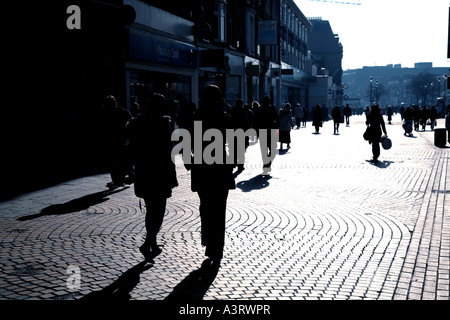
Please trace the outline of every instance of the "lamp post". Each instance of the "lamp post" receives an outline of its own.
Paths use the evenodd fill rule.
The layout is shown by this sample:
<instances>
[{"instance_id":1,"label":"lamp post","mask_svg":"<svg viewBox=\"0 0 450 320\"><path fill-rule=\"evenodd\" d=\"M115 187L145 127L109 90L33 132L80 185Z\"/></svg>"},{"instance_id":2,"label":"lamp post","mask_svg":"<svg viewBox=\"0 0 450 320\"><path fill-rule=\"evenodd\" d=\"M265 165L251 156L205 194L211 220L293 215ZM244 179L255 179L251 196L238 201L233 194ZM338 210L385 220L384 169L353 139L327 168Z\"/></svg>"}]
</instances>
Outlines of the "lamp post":
<instances>
[{"instance_id":1,"label":"lamp post","mask_svg":"<svg viewBox=\"0 0 450 320\"><path fill-rule=\"evenodd\" d=\"M447 103L446 98L447 89L448 85L448 77L445 73L443 76L444 80L444 103Z\"/></svg>"},{"instance_id":2,"label":"lamp post","mask_svg":"<svg viewBox=\"0 0 450 320\"><path fill-rule=\"evenodd\" d=\"M378 105L379 93L378 80L376 80L375 91L375 103L377 103Z\"/></svg>"},{"instance_id":3,"label":"lamp post","mask_svg":"<svg viewBox=\"0 0 450 320\"><path fill-rule=\"evenodd\" d=\"M437 94L438 98L440 97L441 89L441 77L438 77L438 96Z\"/></svg>"},{"instance_id":4,"label":"lamp post","mask_svg":"<svg viewBox=\"0 0 450 320\"><path fill-rule=\"evenodd\" d=\"M373 78L374 77L370 76L370 98L369 105L371 105L373 101L372 96L373 98L372 94L372 90Z\"/></svg>"}]
</instances>

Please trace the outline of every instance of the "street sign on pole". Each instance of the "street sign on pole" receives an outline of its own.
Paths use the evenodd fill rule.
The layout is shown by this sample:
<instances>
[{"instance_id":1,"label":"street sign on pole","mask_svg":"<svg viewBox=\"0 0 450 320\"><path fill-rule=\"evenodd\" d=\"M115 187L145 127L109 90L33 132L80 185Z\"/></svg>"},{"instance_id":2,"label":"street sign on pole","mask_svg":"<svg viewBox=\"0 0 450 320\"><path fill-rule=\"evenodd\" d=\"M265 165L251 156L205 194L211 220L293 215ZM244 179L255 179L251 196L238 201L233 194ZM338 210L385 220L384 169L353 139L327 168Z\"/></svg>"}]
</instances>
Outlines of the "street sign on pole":
<instances>
[{"instance_id":1,"label":"street sign on pole","mask_svg":"<svg viewBox=\"0 0 450 320\"><path fill-rule=\"evenodd\" d=\"M276 45L277 43L277 21L272 20L270 21L260 21L258 27L258 44L261 45Z\"/></svg>"}]
</instances>

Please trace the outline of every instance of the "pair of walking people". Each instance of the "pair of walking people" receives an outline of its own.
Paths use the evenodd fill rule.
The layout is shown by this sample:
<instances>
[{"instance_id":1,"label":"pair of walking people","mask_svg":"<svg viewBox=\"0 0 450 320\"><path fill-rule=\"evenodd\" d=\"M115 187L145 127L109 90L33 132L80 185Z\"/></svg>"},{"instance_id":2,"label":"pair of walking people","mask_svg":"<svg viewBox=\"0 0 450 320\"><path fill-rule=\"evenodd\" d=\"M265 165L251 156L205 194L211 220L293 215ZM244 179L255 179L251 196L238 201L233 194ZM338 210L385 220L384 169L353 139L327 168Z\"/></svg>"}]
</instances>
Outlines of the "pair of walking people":
<instances>
[{"instance_id":1,"label":"pair of walking people","mask_svg":"<svg viewBox=\"0 0 450 320\"><path fill-rule=\"evenodd\" d=\"M167 199L172 196L172 189L178 185L175 165L172 156L172 149L170 117L164 116L163 110L167 103L164 95L154 94L145 112L130 120L127 126L135 163L135 196L144 199L146 210L145 223L147 235L144 242L139 250L149 262L163 251L157 244L157 235L162 225L165 212ZM185 164L186 168L191 171L191 190L197 192L200 200L201 242L206 248L205 254L208 258L203 262L202 267L218 268L223 257L225 234L226 206L229 190L236 188L233 172L233 165L228 165L229 161L225 160L221 163L209 164L205 163L195 164ZM217 129L225 135L225 130L233 127L229 117L224 111L224 102L221 91L217 86L209 85L203 91L195 121L202 121L202 130ZM202 141L202 152L211 142ZM226 157L224 141L222 154Z\"/></svg>"}]
</instances>

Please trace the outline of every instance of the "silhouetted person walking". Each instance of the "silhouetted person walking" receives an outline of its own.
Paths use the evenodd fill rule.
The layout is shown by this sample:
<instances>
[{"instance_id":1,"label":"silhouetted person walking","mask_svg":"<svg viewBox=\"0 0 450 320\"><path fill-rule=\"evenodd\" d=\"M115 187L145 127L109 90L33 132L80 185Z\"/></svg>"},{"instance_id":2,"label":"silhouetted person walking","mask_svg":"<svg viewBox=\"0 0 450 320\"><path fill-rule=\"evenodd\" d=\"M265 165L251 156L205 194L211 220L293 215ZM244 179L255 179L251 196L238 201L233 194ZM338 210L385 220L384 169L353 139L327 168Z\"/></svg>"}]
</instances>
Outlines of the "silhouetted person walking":
<instances>
[{"instance_id":1,"label":"silhouetted person walking","mask_svg":"<svg viewBox=\"0 0 450 320\"><path fill-rule=\"evenodd\" d=\"M412 109L411 111L411 107L408 106L404 112L403 112L402 116L404 120L403 129L404 127L404 135L412 135L413 123L413 118L414 120Z\"/></svg>"},{"instance_id":2,"label":"silhouetted person walking","mask_svg":"<svg viewBox=\"0 0 450 320\"><path fill-rule=\"evenodd\" d=\"M241 99L237 99L234 106L230 109L230 113L233 129L242 129L244 132L250 128L250 124L248 119L246 110L244 108L244 104ZM238 145L237 144L237 138L235 138L234 144L235 148L234 152L235 162L234 162L238 169L238 171L244 171L245 156L245 152L241 152L237 150ZM249 145L249 138L247 135L245 138L245 150Z\"/></svg>"},{"instance_id":3,"label":"silhouetted person walking","mask_svg":"<svg viewBox=\"0 0 450 320\"><path fill-rule=\"evenodd\" d=\"M303 107L303 126L306 127L306 123L308 119L308 109L305 105L305 107Z\"/></svg>"},{"instance_id":4,"label":"silhouetted person walking","mask_svg":"<svg viewBox=\"0 0 450 320\"><path fill-rule=\"evenodd\" d=\"M264 96L260 107L255 109L254 118L254 126L257 132L263 161L263 174L268 174L271 168L271 164L275 156L276 152L277 143L276 138L272 136L272 129L279 129L279 118L277 112L274 107L270 103L270 99L268 96ZM266 130L266 136L265 140L261 139L261 130Z\"/></svg>"},{"instance_id":5,"label":"silhouetted person walking","mask_svg":"<svg viewBox=\"0 0 450 320\"><path fill-rule=\"evenodd\" d=\"M380 154L380 144L382 133L383 132L387 137L387 133L384 120L382 116L381 110L376 103L372 105L366 124L370 126L370 134L369 141L372 145L373 161L377 161Z\"/></svg>"},{"instance_id":6,"label":"silhouetted person walking","mask_svg":"<svg viewBox=\"0 0 450 320\"><path fill-rule=\"evenodd\" d=\"M172 189L178 185L175 165L171 156L172 147L171 134L171 118L168 116L164 116L164 110L167 102L165 97L159 94L154 94L150 99L149 103L144 106L143 112L136 117L131 119L127 126L130 137L130 144L135 162L135 177L134 188L136 196L144 199L146 210L145 218L146 236L145 240L139 250L147 260L151 260L161 253L161 249L157 244L157 235L161 227L166 208L166 201L172 194Z\"/></svg>"},{"instance_id":7,"label":"silhouetted person walking","mask_svg":"<svg viewBox=\"0 0 450 320\"><path fill-rule=\"evenodd\" d=\"M413 112L414 126L414 130L417 131L419 130L419 125L421 118L421 112L418 106L416 105L414 105L413 108Z\"/></svg>"},{"instance_id":8,"label":"silhouetted person walking","mask_svg":"<svg viewBox=\"0 0 450 320\"><path fill-rule=\"evenodd\" d=\"M447 105L447 114L445 118L445 125L447 132L447 137L449 144L450 142L450 105Z\"/></svg>"},{"instance_id":9,"label":"silhouetted person walking","mask_svg":"<svg viewBox=\"0 0 450 320\"><path fill-rule=\"evenodd\" d=\"M204 158L205 154L204 150L213 142L205 141L195 141L195 144L201 144L202 160L201 164L194 163L186 167L191 170L191 185L192 191L197 192L200 200L201 236L201 244L206 247L205 255L209 258L202 265L215 269L219 267L223 254L225 237L227 197L230 189L236 188L233 172L233 165L227 164L227 154L225 149L226 135L226 129L232 129L230 117L224 112L224 102L221 90L216 85L209 85L203 90L199 104L199 108L196 120L201 121L203 133L210 129L215 129L220 131L223 138L222 144L220 147L224 158L210 164L206 163ZM194 147L194 159L196 149Z\"/></svg>"},{"instance_id":10,"label":"silhouetted person walking","mask_svg":"<svg viewBox=\"0 0 450 320\"><path fill-rule=\"evenodd\" d=\"M114 189L124 185L126 174L131 175L131 162L129 157L128 140L126 125L132 115L125 109L119 106L114 96L110 95L105 98L103 108L104 106L105 116L104 125L105 133L106 155L112 181L106 185L111 189Z\"/></svg>"},{"instance_id":11,"label":"silhouetted person walking","mask_svg":"<svg viewBox=\"0 0 450 320\"><path fill-rule=\"evenodd\" d=\"M314 133L319 133L319 128L322 127L322 114L321 109L319 105L316 105L315 109L313 110L312 117L312 124L315 128L316 132Z\"/></svg>"},{"instance_id":12,"label":"silhouetted person walking","mask_svg":"<svg viewBox=\"0 0 450 320\"><path fill-rule=\"evenodd\" d=\"M369 113L370 115L370 107L368 106L366 106L364 110L364 113L366 117L366 121L368 118Z\"/></svg>"},{"instance_id":13,"label":"silhouetted person walking","mask_svg":"<svg viewBox=\"0 0 450 320\"><path fill-rule=\"evenodd\" d=\"M420 123L422 126L422 130L425 131L426 127L427 121L429 118L429 111L427 107L425 106L423 106L421 111L420 112Z\"/></svg>"},{"instance_id":14,"label":"silhouetted person walking","mask_svg":"<svg viewBox=\"0 0 450 320\"><path fill-rule=\"evenodd\" d=\"M349 126L350 118L351 114L352 116L352 110L348 103L344 109L344 113L346 124L346 126Z\"/></svg>"},{"instance_id":15,"label":"silhouetted person walking","mask_svg":"<svg viewBox=\"0 0 450 320\"><path fill-rule=\"evenodd\" d=\"M435 125L436 121L437 117L438 119L438 114L435 106L432 106L430 110L429 111L429 117L431 126L431 130L434 130Z\"/></svg>"},{"instance_id":16,"label":"silhouetted person walking","mask_svg":"<svg viewBox=\"0 0 450 320\"><path fill-rule=\"evenodd\" d=\"M303 109L300 104L301 103L296 103L298 104L294 107L294 111L293 111L296 123L297 129L300 129L300 126L303 121L304 123L304 113Z\"/></svg>"},{"instance_id":17,"label":"silhouetted person walking","mask_svg":"<svg viewBox=\"0 0 450 320\"><path fill-rule=\"evenodd\" d=\"M388 106L387 109L386 113L388 117L388 123L391 124L392 119L393 111L391 106Z\"/></svg>"},{"instance_id":18,"label":"silhouetted person walking","mask_svg":"<svg viewBox=\"0 0 450 320\"><path fill-rule=\"evenodd\" d=\"M334 126L334 134L340 133L339 132L339 127L340 121L342 114L341 116L341 111L339 106L335 106L335 107L332 111L332 115Z\"/></svg>"},{"instance_id":19,"label":"silhouetted person walking","mask_svg":"<svg viewBox=\"0 0 450 320\"><path fill-rule=\"evenodd\" d=\"M280 114L279 134L280 150L283 150L283 143L287 144L287 148L290 148L291 139L290 132L294 125L292 118L291 106L290 103L286 103L284 107L280 109L279 116Z\"/></svg>"}]
</instances>

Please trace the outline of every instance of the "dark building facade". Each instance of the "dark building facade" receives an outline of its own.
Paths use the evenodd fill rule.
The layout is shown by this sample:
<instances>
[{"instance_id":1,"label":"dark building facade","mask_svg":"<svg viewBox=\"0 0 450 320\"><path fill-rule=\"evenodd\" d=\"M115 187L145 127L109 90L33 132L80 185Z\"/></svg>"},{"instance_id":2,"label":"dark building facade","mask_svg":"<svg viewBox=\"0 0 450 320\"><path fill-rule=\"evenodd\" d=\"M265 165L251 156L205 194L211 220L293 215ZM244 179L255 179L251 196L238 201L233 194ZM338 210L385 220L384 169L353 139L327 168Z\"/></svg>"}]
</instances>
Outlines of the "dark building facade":
<instances>
[{"instance_id":1,"label":"dark building facade","mask_svg":"<svg viewBox=\"0 0 450 320\"><path fill-rule=\"evenodd\" d=\"M189 1L171 0L61 0L27 4L27 10L22 10L21 3L8 4L8 10L21 13L20 19L7 34L7 84L7 92L14 97L14 107L5 108L4 135L9 137L5 144L8 155L2 160L5 167L9 168L5 181L11 194L20 189L51 183L104 168L105 154L102 150L104 140L102 103L105 96L111 94L115 96L120 106L129 109L134 102L145 103L151 92L159 92L167 96L173 106L171 115L175 117L181 101L191 101L198 104L199 93L208 84L217 84L225 94L226 102L232 106L238 97L249 103L268 94L276 108L286 102L308 104L308 84L311 79L311 64L308 46L308 31L312 26L292 0L193 0ZM10 186L14 181L23 181L20 185Z\"/></svg>"},{"instance_id":2,"label":"dark building facade","mask_svg":"<svg viewBox=\"0 0 450 320\"><path fill-rule=\"evenodd\" d=\"M121 105L125 104L126 92L123 84L125 80L125 25L133 19L133 10L127 10L121 0L107 0L103 1L69 0L38 2L9 2L4 11L12 13L17 17L9 30L5 30L6 55L5 90L10 97L8 105L4 106L1 126L4 152L1 162L2 168L7 168L3 180L0 197L12 196L18 191L41 186L97 170L104 162L101 150L103 139L101 128L102 116L102 99L107 94L114 94Z\"/></svg>"},{"instance_id":3,"label":"dark building facade","mask_svg":"<svg viewBox=\"0 0 450 320\"><path fill-rule=\"evenodd\" d=\"M308 39L308 47L311 52L313 61L318 67L327 69L333 80L332 81L335 87L334 97L333 99L335 104L342 106L343 104L343 97L342 76L343 72L342 68L343 48L342 44L340 43L338 35L334 34L329 21L323 20L320 18L310 18L311 25L312 24Z\"/></svg>"},{"instance_id":4,"label":"dark building facade","mask_svg":"<svg viewBox=\"0 0 450 320\"><path fill-rule=\"evenodd\" d=\"M237 98L242 98L247 102L260 99L265 93L276 99L277 93L269 78L270 70L279 64L279 51L277 39L270 43L259 43L260 21L279 21L279 0L266 1L210 0L177 1L125 0L125 3L134 7L137 13L136 20L129 28L130 37L129 54L127 60L127 77L129 84L129 98L139 100L140 92L146 92L150 89L159 90L175 102L182 96L186 99L197 103L199 91L208 84L217 84L226 95L227 103L233 104Z\"/></svg>"}]
</instances>

